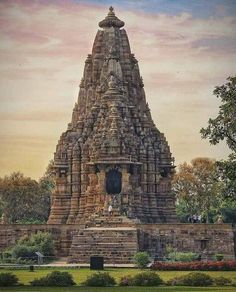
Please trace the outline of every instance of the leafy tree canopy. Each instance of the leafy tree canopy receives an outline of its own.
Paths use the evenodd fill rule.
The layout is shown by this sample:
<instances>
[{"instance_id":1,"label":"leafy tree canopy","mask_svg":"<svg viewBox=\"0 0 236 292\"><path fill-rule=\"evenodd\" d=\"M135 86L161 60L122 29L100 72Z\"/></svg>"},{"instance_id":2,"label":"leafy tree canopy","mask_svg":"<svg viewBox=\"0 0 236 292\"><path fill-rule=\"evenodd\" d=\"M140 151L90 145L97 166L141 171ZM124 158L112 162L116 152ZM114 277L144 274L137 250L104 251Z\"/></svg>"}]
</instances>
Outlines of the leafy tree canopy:
<instances>
[{"instance_id":1,"label":"leafy tree canopy","mask_svg":"<svg viewBox=\"0 0 236 292\"><path fill-rule=\"evenodd\" d=\"M230 149L234 152L236 152L236 77L229 77L227 83L221 86L216 87L213 93L216 97L221 99L221 104L219 110L218 116L214 119L210 118L208 122L208 126L205 128L201 128L200 132L203 138L208 138L211 144L218 144L221 140L225 140Z\"/></svg>"},{"instance_id":2,"label":"leafy tree canopy","mask_svg":"<svg viewBox=\"0 0 236 292\"><path fill-rule=\"evenodd\" d=\"M196 158L191 161L191 164L184 163L179 166L179 170L174 177L173 182L173 190L176 195L178 204L180 204L184 208L184 212L190 215L201 215L205 217L208 223L209 212L212 208L216 209L220 206L222 198L221 195L222 183L217 180L216 164L214 160L207 158Z\"/></svg>"},{"instance_id":3,"label":"leafy tree canopy","mask_svg":"<svg viewBox=\"0 0 236 292\"><path fill-rule=\"evenodd\" d=\"M2 212L3 216L3 221L6 223L45 223L48 217L50 206L50 200L51 192L54 186L54 183L49 175L45 174L38 182L34 180L29 177L25 177L21 172L15 172L10 175L0 178L0 208Z\"/></svg>"},{"instance_id":4,"label":"leafy tree canopy","mask_svg":"<svg viewBox=\"0 0 236 292\"><path fill-rule=\"evenodd\" d=\"M221 86L217 86L213 92L216 97L221 99L221 104L219 108L218 116L214 119L210 118L208 122L208 126L205 128L203 128L199 131L204 139L208 138L210 143L214 145L218 143L222 140L225 140L228 146L232 151L227 160L218 161L217 166L219 178L224 182L224 186L223 193L226 199L230 199L232 201L236 201L236 76L232 77L229 77L227 83Z\"/></svg>"}]
</instances>

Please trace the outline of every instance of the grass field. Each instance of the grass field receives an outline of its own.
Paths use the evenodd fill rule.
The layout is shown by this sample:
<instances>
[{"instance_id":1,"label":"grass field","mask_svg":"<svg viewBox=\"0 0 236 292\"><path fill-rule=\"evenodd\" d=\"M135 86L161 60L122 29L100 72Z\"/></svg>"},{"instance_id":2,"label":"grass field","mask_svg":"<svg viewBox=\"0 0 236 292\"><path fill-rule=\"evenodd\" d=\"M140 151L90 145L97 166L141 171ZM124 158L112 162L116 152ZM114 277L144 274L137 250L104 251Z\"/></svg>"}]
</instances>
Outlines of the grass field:
<instances>
[{"instance_id":1,"label":"grass field","mask_svg":"<svg viewBox=\"0 0 236 292\"><path fill-rule=\"evenodd\" d=\"M208 291L217 292L235 292L236 288L234 287L211 287L207 288L201 287L103 287L99 288L93 287L72 287L68 288L64 287L60 288L60 287L56 288L46 287L48 288L38 287L34 287L26 286L24 287L17 287L1 288L1 292L15 291L16 292L57 292L61 291L66 292L118 292L144 292L148 291L153 292L174 292L172 291L181 292L189 292L193 291L198 292L210 292Z\"/></svg>"},{"instance_id":2,"label":"grass field","mask_svg":"<svg viewBox=\"0 0 236 292\"><path fill-rule=\"evenodd\" d=\"M132 292L159 291L202 291L215 291L219 292L221 291L236 292L236 287L211 287L207 288L177 287L142 287L121 287L97 288L81 287L59 288L42 288L26 286L25 287L21 286L23 287L0 288L0 292L11 291L17 291L22 292L26 291L39 292L71 291L86 292L97 292L110 291L119 292L128 291ZM19 279L21 283L25 285L29 285L29 282L36 278L44 276L54 270L67 271L72 274L73 278L77 285L80 285L87 277L89 275L95 272L87 268L74 269L64 268L50 268L42 269L44 268L37 269L37 267L33 273L28 270L18 269L5 269L0 269L0 272L10 272L16 275ZM118 282L122 276L128 275L132 275L136 274L140 272L140 270L132 268L107 268L103 271L109 272ZM189 271L158 271L159 276L165 281L175 277L183 275L189 273ZM225 271L217 272L210 271L206 272L203 272L208 274L213 277L217 277L222 276L229 278L235 282L236 282L236 271Z\"/></svg>"}]
</instances>

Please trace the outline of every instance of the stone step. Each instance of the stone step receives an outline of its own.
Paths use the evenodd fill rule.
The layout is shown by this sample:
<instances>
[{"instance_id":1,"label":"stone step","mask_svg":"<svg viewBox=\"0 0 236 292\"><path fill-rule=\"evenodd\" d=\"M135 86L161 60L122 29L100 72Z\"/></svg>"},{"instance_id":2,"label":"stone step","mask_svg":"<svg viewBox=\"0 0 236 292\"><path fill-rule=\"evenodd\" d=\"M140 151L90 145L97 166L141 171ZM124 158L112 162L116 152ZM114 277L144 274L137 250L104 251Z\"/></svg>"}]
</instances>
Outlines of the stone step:
<instances>
[{"instance_id":1,"label":"stone step","mask_svg":"<svg viewBox=\"0 0 236 292\"><path fill-rule=\"evenodd\" d=\"M124 227L115 227L111 228L101 227L86 228L78 232L78 234L74 236L71 247L68 260L69 263L90 263L90 256L103 256L105 264L117 264L128 263L132 264L132 260L134 255L138 250L138 246L137 229L133 227Z\"/></svg>"}]
</instances>

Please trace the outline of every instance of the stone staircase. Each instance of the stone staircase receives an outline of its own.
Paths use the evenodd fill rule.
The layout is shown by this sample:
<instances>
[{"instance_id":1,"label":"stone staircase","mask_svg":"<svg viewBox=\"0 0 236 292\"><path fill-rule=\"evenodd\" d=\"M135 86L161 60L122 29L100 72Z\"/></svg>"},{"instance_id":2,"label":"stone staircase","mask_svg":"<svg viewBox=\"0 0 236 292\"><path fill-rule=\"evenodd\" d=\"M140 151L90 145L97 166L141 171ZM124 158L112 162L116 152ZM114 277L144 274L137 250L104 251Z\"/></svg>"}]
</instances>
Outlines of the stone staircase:
<instances>
[{"instance_id":1,"label":"stone staircase","mask_svg":"<svg viewBox=\"0 0 236 292\"><path fill-rule=\"evenodd\" d=\"M106 215L99 215L95 213L96 214L91 215L89 219L84 223L85 228L94 227L134 227L135 224L134 221L124 216L118 216L114 215L110 216Z\"/></svg>"},{"instance_id":2,"label":"stone staircase","mask_svg":"<svg viewBox=\"0 0 236 292\"><path fill-rule=\"evenodd\" d=\"M72 243L68 260L68 263L80 263L84 264L90 262L90 256L100 256L104 257L104 264L132 264L132 260L133 256L138 250L138 246L137 229L134 227L129 227L125 226L121 227L106 227L90 227L79 231L77 235L74 236Z\"/></svg>"}]
</instances>

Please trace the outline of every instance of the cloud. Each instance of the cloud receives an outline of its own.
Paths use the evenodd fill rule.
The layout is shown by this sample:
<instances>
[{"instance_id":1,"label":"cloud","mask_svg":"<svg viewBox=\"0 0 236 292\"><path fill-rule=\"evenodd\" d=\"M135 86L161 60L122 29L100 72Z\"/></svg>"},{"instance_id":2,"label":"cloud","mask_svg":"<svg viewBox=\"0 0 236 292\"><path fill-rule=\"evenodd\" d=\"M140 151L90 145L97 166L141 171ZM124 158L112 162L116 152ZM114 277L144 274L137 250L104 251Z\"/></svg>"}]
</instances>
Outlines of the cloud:
<instances>
[{"instance_id":1,"label":"cloud","mask_svg":"<svg viewBox=\"0 0 236 292\"><path fill-rule=\"evenodd\" d=\"M79 83L83 73L84 62L88 53L92 51L92 44L98 28L97 24L107 14L107 7L100 2L50 1L38 1L11 0L0 2L0 89L1 115L2 127L0 135L5 138L7 134L19 136L23 132L25 138L17 142L7 139L4 148L9 142L15 161L8 170L18 165L30 175L38 174L36 166L32 166L33 172L30 172L30 165L24 168L24 160L28 155L33 159L38 151L45 161L50 157L61 133L70 121L73 105L77 97ZM213 149L206 141L201 141L199 133L200 127L206 125L208 118L216 114L218 109L218 100L211 95L215 85L222 84L229 75L235 74L236 54L235 50L236 28L236 17L227 14L228 7L218 7L211 16L193 15L186 6L180 9L180 3L176 13L160 12L138 10L131 6L130 10L120 5L116 11L117 16L125 22L132 50L139 62L141 75L143 76L147 98L155 122L166 135L178 163L201 154L199 148L204 156L211 155L218 157L227 155L225 145ZM51 134L52 140L45 139L45 148L31 141ZM14 159L8 150L4 161ZM28 145L27 152L23 155L22 149L26 149L24 143ZM144 1L140 1L141 8L146 5ZM22 154L18 158L17 151Z\"/></svg>"}]
</instances>

